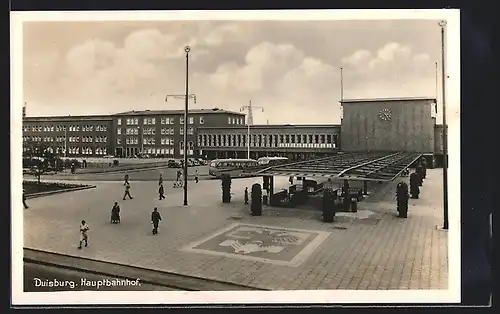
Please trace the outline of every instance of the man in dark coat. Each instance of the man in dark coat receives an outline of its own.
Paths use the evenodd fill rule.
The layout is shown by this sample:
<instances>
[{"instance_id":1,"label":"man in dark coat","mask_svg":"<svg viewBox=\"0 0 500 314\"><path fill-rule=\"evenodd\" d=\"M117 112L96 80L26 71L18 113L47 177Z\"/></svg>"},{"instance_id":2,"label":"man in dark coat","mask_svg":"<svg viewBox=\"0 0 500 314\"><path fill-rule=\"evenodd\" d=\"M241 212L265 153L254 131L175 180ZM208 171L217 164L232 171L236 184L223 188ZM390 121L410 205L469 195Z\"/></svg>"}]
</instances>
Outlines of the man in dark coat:
<instances>
[{"instance_id":1,"label":"man in dark coat","mask_svg":"<svg viewBox=\"0 0 500 314\"><path fill-rule=\"evenodd\" d=\"M408 201L409 197L408 192L408 187L406 183L402 182L400 182L397 186L397 191L396 195L397 201L397 205L398 217L403 218L407 218L408 206Z\"/></svg>"},{"instance_id":2,"label":"man in dark coat","mask_svg":"<svg viewBox=\"0 0 500 314\"><path fill-rule=\"evenodd\" d=\"M161 200L165 199L164 193L164 189L163 184L160 184L159 189L159 200Z\"/></svg>"},{"instance_id":3,"label":"man in dark coat","mask_svg":"<svg viewBox=\"0 0 500 314\"><path fill-rule=\"evenodd\" d=\"M111 223L119 223L121 219L120 218L120 208L117 202L115 202L111 211Z\"/></svg>"},{"instance_id":4,"label":"man in dark coat","mask_svg":"<svg viewBox=\"0 0 500 314\"><path fill-rule=\"evenodd\" d=\"M248 204L249 200L248 187L245 187L244 195L244 199L245 205Z\"/></svg>"},{"instance_id":5,"label":"man in dark coat","mask_svg":"<svg viewBox=\"0 0 500 314\"><path fill-rule=\"evenodd\" d=\"M427 163L427 159L424 157L423 156L421 164L422 166L422 172L423 178L426 178Z\"/></svg>"},{"instance_id":6,"label":"man in dark coat","mask_svg":"<svg viewBox=\"0 0 500 314\"><path fill-rule=\"evenodd\" d=\"M157 234L158 232L159 221L160 223L161 219L162 221L160 213L158 212L156 207L155 206L154 210L151 215L151 222L153 225L153 229L152 231L153 235Z\"/></svg>"},{"instance_id":7,"label":"man in dark coat","mask_svg":"<svg viewBox=\"0 0 500 314\"><path fill-rule=\"evenodd\" d=\"M162 174L160 174L159 181L159 185L160 187L163 183L163 179Z\"/></svg>"},{"instance_id":8,"label":"man in dark coat","mask_svg":"<svg viewBox=\"0 0 500 314\"><path fill-rule=\"evenodd\" d=\"M420 179L417 173L415 172L413 172L410 176L410 190L411 198L416 199L418 199L420 191L419 188Z\"/></svg>"},{"instance_id":9,"label":"man in dark coat","mask_svg":"<svg viewBox=\"0 0 500 314\"><path fill-rule=\"evenodd\" d=\"M29 208L29 207L26 202L26 198L25 191L23 188L22 200L23 198L23 204L25 209Z\"/></svg>"},{"instance_id":10,"label":"man in dark coat","mask_svg":"<svg viewBox=\"0 0 500 314\"><path fill-rule=\"evenodd\" d=\"M129 173L125 174L124 181L124 186L126 186L129 182L129 174L127 174Z\"/></svg>"},{"instance_id":11,"label":"man in dark coat","mask_svg":"<svg viewBox=\"0 0 500 314\"><path fill-rule=\"evenodd\" d=\"M416 167L416 173L418 177L419 186L422 186L423 184L423 168L421 163L419 163Z\"/></svg>"}]
</instances>

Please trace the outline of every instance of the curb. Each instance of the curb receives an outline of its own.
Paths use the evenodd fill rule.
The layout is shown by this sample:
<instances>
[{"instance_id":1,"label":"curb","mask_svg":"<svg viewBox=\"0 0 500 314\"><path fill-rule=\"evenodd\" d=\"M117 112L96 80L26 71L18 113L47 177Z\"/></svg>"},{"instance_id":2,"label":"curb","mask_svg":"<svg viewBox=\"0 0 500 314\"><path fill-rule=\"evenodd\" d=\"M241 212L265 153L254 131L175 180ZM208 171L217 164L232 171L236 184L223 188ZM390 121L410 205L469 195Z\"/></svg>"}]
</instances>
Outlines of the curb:
<instances>
[{"instance_id":1,"label":"curb","mask_svg":"<svg viewBox=\"0 0 500 314\"><path fill-rule=\"evenodd\" d=\"M91 185L87 186L86 186L71 188L58 190L54 191L40 192L36 193L26 194L26 198L29 199L37 198L57 194L63 193L76 191L90 189L95 188L97 187L93 185L89 186Z\"/></svg>"},{"instance_id":2,"label":"curb","mask_svg":"<svg viewBox=\"0 0 500 314\"><path fill-rule=\"evenodd\" d=\"M173 288L186 291L239 291L243 290L256 291L256 290L267 291L263 289L247 286L226 282L167 272L109 262L57 253L35 249L27 248L23 249L24 255L23 260L26 262L68 269L81 272L90 273L103 276L135 280L139 278L141 282L148 284Z\"/></svg>"}]
</instances>

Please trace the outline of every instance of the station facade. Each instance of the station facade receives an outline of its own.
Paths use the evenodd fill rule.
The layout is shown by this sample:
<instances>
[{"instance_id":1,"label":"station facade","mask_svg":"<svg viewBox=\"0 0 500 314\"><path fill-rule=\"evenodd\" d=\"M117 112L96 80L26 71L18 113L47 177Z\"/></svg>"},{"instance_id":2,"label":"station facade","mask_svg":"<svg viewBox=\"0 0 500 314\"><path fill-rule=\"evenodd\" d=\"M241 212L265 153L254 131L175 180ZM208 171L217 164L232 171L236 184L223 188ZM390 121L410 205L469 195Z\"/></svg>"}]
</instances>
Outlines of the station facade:
<instances>
[{"instance_id":1,"label":"station facade","mask_svg":"<svg viewBox=\"0 0 500 314\"><path fill-rule=\"evenodd\" d=\"M393 99L371 99L345 100L341 101L343 112L341 124L312 125L252 125L248 128L243 113L214 108L190 110L188 117L187 135L188 155L192 157L201 157L209 159L222 158L247 158L249 142L251 159L266 156L284 156L294 160L308 159L333 154L340 150L348 152L404 151L421 153L442 159L442 137L443 125L436 125L435 110L436 100L431 98L395 98ZM156 110L130 111L110 115L84 116L26 117L23 109L23 154L29 154L37 150L49 150L62 156L73 157L100 157L108 155L119 157L133 157L142 154L170 158L183 158L184 142L184 110Z\"/></svg>"}]
</instances>

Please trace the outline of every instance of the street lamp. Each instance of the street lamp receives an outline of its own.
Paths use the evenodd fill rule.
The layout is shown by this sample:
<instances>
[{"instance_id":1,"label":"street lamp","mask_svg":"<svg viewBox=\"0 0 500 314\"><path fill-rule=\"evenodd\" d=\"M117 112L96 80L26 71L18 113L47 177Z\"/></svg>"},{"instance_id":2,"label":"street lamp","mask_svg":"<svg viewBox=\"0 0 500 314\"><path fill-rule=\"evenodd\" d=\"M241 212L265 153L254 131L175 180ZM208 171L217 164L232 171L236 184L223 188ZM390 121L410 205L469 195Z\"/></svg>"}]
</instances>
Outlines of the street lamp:
<instances>
[{"instance_id":1,"label":"street lamp","mask_svg":"<svg viewBox=\"0 0 500 314\"><path fill-rule=\"evenodd\" d=\"M186 70L185 95L178 95L174 94L170 95L166 95L165 101L168 101L168 97L179 98L185 98L185 103L183 137L183 141L184 145L183 149L184 159L183 166L184 182L183 186L184 190L184 206L188 206L187 193L187 181L188 167L187 162L188 158L187 156L188 150L187 135L188 113L189 108L188 104L190 98L193 98L196 104L196 94L189 94L189 57L190 47L186 46L184 49L186 58Z\"/></svg>"},{"instance_id":2,"label":"street lamp","mask_svg":"<svg viewBox=\"0 0 500 314\"><path fill-rule=\"evenodd\" d=\"M439 25L441 28L441 42L442 50L441 48L442 84L442 99L443 115L442 119L443 127L443 190L444 188L443 195L443 229L447 231L449 227L448 214L448 163L447 134L446 111L446 83L445 60L445 28L448 22L444 21L440 21Z\"/></svg>"},{"instance_id":3,"label":"street lamp","mask_svg":"<svg viewBox=\"0 0 500 314\"><path fill-rule=\"evenodd\" d=\"M252 106L252 104L250 100L249 105L243 106L240 108L240 112L245 111L243 110L248 110L247 127L247 158L250 159L250 125L253 124L253 114L252 109L255 108L261 109L262 112L264 112L264 108L262 107L258 107Z\"/></svg>"}]
</instances>

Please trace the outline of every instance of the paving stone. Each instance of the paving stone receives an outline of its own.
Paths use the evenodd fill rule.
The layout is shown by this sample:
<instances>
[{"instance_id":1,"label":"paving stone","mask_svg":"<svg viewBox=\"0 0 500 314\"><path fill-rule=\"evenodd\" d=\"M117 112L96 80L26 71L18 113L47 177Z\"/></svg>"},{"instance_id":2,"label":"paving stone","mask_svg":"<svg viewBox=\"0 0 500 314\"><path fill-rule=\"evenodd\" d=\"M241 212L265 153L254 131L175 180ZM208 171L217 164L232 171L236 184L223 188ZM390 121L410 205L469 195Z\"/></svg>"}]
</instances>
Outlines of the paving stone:
<instances>
[{"instance_id":1,"label":"paving stone","mask_svg":"<svg viewBox=\"0 0 500 314\"><path fill-rule=\"evenodd\" d=\"M376 187L378 192L359 204L359 209L373 212L370 222L346 216L331 225L320 221L321 213L313 210L277 209L264 206L264 216L253 217L248 214L248 206L243 205L243 190L256 182L262 183L260 178L235 179L232 184L233 198L231 204L221 204L221 182L205 180L189 186L189 207L182 206L183 196L182 189L175 189L166 181L167 200L157 200L157 182L132 182L131 192L134 200L121 201L124 191L122 182L96 182L96 189L49 196L30 200L30 208L24 211L24 245L27 247L189 275L271 289L446 289L448 276L447 233L434 228L442 222L442 203L441 170L429 169L419 200L410 200L409 219L396 218L394 195L396 181L385 185L371 184L369 188ZM293 266L281 265L276 261L290 253L257 253L239 254L256 256L256 260L239 258L228 250L226 256L186 250L192 243L210 239L212 235L234 225L252 225L304 230L311 235L327 232L327 237L316 247L307 252L301 262ZM77 251L79 223L83 218L90 224L89 248ZM160 224L159 235L151 235L150 213L153 207L158 207L163 219ZM110 211L114 201L120 202L122 223L114 225L109 223ZM286 187L288 178L279 178L276 185ZM266 254L271 260L264 262L260 258ZM347 229L335 229L341 226Z\"/></svg>"}]
</instances>

